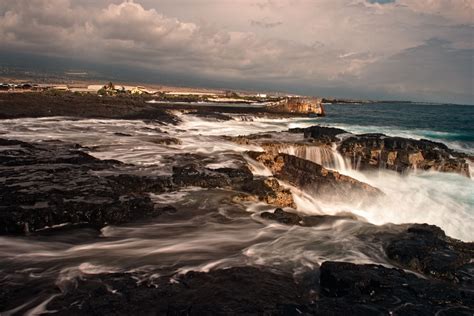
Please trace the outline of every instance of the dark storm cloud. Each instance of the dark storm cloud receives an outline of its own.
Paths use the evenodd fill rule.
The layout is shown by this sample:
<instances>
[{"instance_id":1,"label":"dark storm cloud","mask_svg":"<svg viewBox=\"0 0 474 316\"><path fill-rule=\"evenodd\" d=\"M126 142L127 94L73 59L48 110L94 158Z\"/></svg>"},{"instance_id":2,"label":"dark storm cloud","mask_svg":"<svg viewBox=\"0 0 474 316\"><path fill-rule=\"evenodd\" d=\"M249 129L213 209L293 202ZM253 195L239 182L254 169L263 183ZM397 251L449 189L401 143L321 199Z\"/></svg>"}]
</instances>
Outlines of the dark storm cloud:
<instances>
[{"instance_id":1,"label":"dark storm cloud","mask_svg":"<svg viewBox=\"0 0 474 316\"><path fill-rule=\"evenodd\" d=\"M11 54L18 52L61 58L66 57L86 63L109 65L143 72L144 76L159 73L165 76L202 78L206 82L224 82L229 85L274 88L284 87L312 94L359 91L359 95L420 98L431 100L457 100L461 102L472 100L472 59L467 58L474 48L472 41L473 27L466 12L473 7L472 2L461 0L399 0L388 3L360 0L327 0L313 1L295 0L189 1L161 0L121 1L20 0L0 2L0 49ZM437 37L437 42L429 39Z\"/></svg>"}]
</instances>

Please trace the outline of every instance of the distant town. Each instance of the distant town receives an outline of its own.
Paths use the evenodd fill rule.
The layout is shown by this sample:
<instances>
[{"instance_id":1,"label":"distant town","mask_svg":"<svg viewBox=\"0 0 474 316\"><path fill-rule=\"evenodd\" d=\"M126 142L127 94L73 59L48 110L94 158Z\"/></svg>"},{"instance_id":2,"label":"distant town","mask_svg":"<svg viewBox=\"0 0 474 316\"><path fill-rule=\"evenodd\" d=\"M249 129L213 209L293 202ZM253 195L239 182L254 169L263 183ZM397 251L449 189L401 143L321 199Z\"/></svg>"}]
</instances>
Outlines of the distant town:
<instances>
[{"instance_id":1,"label":"distant town","mask_svg":"<svg viewBox=\"0 0 474 316\"><path fill-rule=\"evenodd\" d=\"M156 97L158 101L190 102L242 103L261 103L276 102L290 98L307 98L307 97L294 94L288 94L277 92L254 92L244 91L222 90L199 88L191 88L160 86L147 87L142 85L116 84L109 82L105 84L73 83L45 83L23 82L12 81L12 82L0 82L0 93L5 92L13 93L36 92L43 92L58 93L65 92L79 94L96 94L100 96L117 96L124 95ZM358 100L334 98L325 98L309 97L323 104L343 103L350 104L364 104L376 102L371 100Z\"/></svg>"}]
</instances>

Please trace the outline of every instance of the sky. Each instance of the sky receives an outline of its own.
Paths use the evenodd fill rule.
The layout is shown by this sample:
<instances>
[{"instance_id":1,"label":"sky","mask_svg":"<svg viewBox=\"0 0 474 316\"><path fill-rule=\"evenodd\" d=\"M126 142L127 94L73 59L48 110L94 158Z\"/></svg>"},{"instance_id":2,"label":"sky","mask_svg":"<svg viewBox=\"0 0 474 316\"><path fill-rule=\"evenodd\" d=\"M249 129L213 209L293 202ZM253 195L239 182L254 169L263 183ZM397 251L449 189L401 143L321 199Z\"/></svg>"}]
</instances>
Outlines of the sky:
<instances>
[{"instance_id":1,"label":"sky","mask_svg":"<svg viewBox=\"0 0 474 316\"><path fill-rule=\"evenodd\" d=\"M32 67L46 65L53 70L56 65L70 64L73 69L83 68L118 74L123 80L202 86L272 91L276 90L317 96L374 99L394 99L473 104L474 8L474 0L133 0L0 0L0 64L24 64Z\"/></svg>"}]
</instances>

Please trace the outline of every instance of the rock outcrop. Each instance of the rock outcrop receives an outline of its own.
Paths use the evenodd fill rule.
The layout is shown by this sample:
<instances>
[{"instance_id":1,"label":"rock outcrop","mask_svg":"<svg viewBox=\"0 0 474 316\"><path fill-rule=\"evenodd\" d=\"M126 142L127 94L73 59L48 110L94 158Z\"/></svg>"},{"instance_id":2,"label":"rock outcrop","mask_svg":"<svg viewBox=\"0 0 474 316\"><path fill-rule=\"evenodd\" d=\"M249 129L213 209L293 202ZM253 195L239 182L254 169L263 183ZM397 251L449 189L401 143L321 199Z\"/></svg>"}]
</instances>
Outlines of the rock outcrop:
<instances>
[{"instance_id":1,"label":"rock outcrop","mask_svg":"<svg viewBox=\"0 0 474 316\"><path fill-rule=\"evenodd\" d=\"M57 310L57 315L109 315L113 314L130 315L225 315L234 314L253 315L274 313L278 311L278 304L302 303L299 289L292 276L279 274L263 269L248 267L236 267L228 269L216 270L209 273L195 272L189 272L184 275L177 275L173 277L162 277L139 284L133 279L133 275L123 274L102 275L85 277L78 281L78 286L73 288L62 296L58 297L48 304L48 309Z\"/></svg>"},{"instance_id":2,"label":"rock outcrop","mask_svg":"<svg viewBox=\"0 0 474 316\"><path fill-rule=\"evenodd\" d=\"M171 181L167 177L155 176L150 177L134 175L120 170L125 164L111 160L101 160L89 155L78 145L70 145L59 142L26 143L21 141L0 139L0 234L19 234L28 233L61 224L85 224L98 228L108 224L116 224L159 215L160 211L155 208L147 192L163 193L171 187Z\"/></svg>"},{"instance_id":3,"label":"rock outcrop","mask_svg":"<svg viewBox=\"0 0 474 316\"><path fill-rule=\"evenodd\" d=\"M425 224L415 224L409 226L407 229L393 237L385 246L385 250L389 258L402 267L408 269L422 273L429 277L452 281L466 287L474 288L474 262L472 262L474 257L474 243L467 243L447 237L443 231L439 227Z\"/></svg>"},{"instance_id":4,"label":"rock outcrop","mask_svg":"<svg viewBox=\"0 0 474 316\"><path fill-rule=\"evenodd\" d=\"M325 116L324 108L322 104L321 99L317 98L307 98L293 97L289 97L272 105L267 108L272 111L285 113L304 114L311 114L319 116Z\"/></svg>"},{"instance_id":5,"label":"rock outcrop","mask_svg":"<svg viewBox=\"0 0 474 316\"><path fill-rule=\"evenodd\" d=\"M417 140L398 137L389 137L383 134L363 134L350 137L342 141L337 150L344 156L351 161L353 168L363 169L374 168L385 168L401 172L417 169L422 170L434 170L444 172L452 172L461 174L465 176L469 176L469 165L466 160L466 155L453 151L443 144L426 140Z\"/></svg>"},{"instance_id":6,"label":"rock outcrop","mask_svg":"<svg viewBox=\"0 0 474 316\"><path fill-rule=\"evenodd\" d=\"M299 142L297 146L304 147L317 145L320 146L337 144L337 151L351 164L353 169L388 169L403 173L415 170L431 170L445 172L457 173L466 176L470 177L469 164L467 160L472 158L465 154L457 152L449 148L444 144L423 139L419 140L399 137L392 137L381 134L366 134L354 135L342 129L319 126L312 126L307 128L295 128L288 131L290 133L303 134L306 142Z\"/></svg>"},{"instance_id":7,"label":"rock outcrop","mask_svg":"<svg viewBox=\"0 0 474 316\"><path fill-rule=\"evenodd\" d=\"M242 267L214 270L207 273L199 272L189 272L183 275L165 276L147 279L143 282L136 282L140 277L133 274L117 274L85 275L80 278L62 294L53 298L46 306L48 310L55 310L57 315L108 315L112 314L137 315L227 315L232 314L259 315L263 314L282 315L470 315L474 306L474 296L471 291L460 289L448 282L423 279L399 269L388 268L380 265L357 265L352 263L324 261L319 270L305 274L296 281L291 274L266 268Z\"/></svg>"},{"instance_id":8,"label":"rock outcrop","mask_svg":"<svg viewBox=\"0 0 474 316\"><path fill-rule=\"evenodd\" d=\"M329 170L316 163L294 156L282 153L278 154L263 152L247 152L250 157L262 163L271 170L275 177L284 181L287 181L299 188L305 189L321 197L328 198L346 199L366 197L376 197L383 193L379 190L369 185L334 171Z\"/></svg>"},{"instance_id":9,"label":"rock outcrop","mask_svg":"<svg viewBox=\"0 0 474 316\"><path fill-rule=\"evenodd\" d=\"M235 196L233 199L234 202L251 201L255 202L260 201L264 202L268 204L283 207L290 207L295 208L296 206L291 191L280 186L279 182L274 178L260 178L254 179L245 183L242 187L242 189L245 193L240 194Z\"/></svg>"},{"instance_id":10,"label":"rock outcrop","mask_svg":"<svg viewBox=\"0 0 474 316\"><path fill-rule=\"evenodd\" d=\"M253 180L253 175L247 166L243 166L240 168L221 168L213 169L201 167L196 163L192 164L188 164L183 166L177 166L173 167L173 177L172 175L173 182L176 186L181 187L194 186L206 188L234 188L238 189L243 185Z\"/></svg>"},{"instance_id":11,"label":"rock outcrop","mask_svg":"<svg viewBox=\"0 0 474 316\"><path fill-rule=\"evenodd\" d=\"M288 132L293 133L303 133L305 139L310 139L319 143L328 144L340 141L342 139L337 135L346 134L350 134L346 131L338 128L319 126L315 125L317 126L313 126L305 128L297 128L289 129Z\"/></svg>"},{"instance_id":12,"label":"rock outcrop","mask_svg":"<svg viewBox=\"0 0 474 316\"><path fill-rule=\"evenodd\" d=\"M261 215L262 218L269 220L273 220L283 224L290 225L296 225L306 227L310 227L333 222L340 220L355 220L358 218L351 214L343 214L334 216L326 215L313 215L309 216L301 215L294 213L287 212L280 208L277 208L273 213L269 212L263 212Z\"/></svg>"}]
</instances>

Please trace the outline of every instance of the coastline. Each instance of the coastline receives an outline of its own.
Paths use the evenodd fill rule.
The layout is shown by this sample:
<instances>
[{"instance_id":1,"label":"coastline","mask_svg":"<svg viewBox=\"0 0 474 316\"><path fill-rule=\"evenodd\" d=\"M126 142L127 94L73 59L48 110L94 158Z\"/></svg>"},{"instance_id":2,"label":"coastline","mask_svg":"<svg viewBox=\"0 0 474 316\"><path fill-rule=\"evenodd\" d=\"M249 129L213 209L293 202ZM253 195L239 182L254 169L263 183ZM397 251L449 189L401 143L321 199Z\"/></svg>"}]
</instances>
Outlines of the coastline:
<instances>
[{"instance_id":1,"label":"coastline","mask_svg":"<svg viewBox=\"0 0 474 316\"><path fill-rule=\"evenodd\" d=\"M387 180L413 181L411 174L436 172L470 181L463 172L465 156L437 143L375 135L353 135L344 130L317 126L292 128L273 122L308 118L300 113L286 113L258 108L146 103L148 96L106 97L67 94L56 96L24 95L0 100L0 113L5 134L1 136L2 208L1 228L4 256L26 270L33 269L40 277L35 279L17 269L9 270L5 262L0 262L7 285L0 290L0 311L29 311L88 314L121 311L125 314L178 313L185 311L190 314L265 313L277 314L351 313L361 315L371 312L399 314L443 311L468 314L474 303L471 292L473 243L454 239L435 226L422 224L373 224L360 213L347 211L349 205L382 205L388 201L390 193L356 177L381 169ZM325 213L328 203L340 210ZM134 250L135 258L123 254ZM347 165L337 165L340 156ZM419 170L423 162L427 171Z\"/></svg>"}]
</instances>

